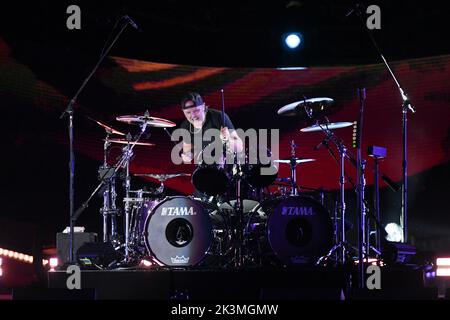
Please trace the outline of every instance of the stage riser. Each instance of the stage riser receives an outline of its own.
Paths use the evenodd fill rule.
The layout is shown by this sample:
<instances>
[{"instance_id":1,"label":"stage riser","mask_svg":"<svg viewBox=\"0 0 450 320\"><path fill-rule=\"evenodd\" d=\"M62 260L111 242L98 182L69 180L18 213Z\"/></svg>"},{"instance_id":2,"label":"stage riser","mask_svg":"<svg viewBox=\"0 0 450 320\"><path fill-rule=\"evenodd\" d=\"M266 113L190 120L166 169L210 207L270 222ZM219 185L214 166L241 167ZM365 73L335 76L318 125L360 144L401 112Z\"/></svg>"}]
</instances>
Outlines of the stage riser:
<instances>
[{"instance_id":1,"label":"stage riser","mask_svg":"<svg viewBox=\"0 0 450 320\"><path fill-rule=\"evenodd\" d=\"M224 271L175 270L148 270L144 271L81 271L81 289L95 289L94 298L100 300L130 299L137 300L165 300L172 299L185 300L274 300L278 299L287 300L339 300L343 298L352 299L413 299L417 297L425 299L435 299L438 293L423 286L420 272L391 271L383 273L381 291L372 291L346 290L347 275L340 270L265 271L259 270ZM48 280L49 288L60 289L65 289L68 275L64 271L48 272Z\"/></svg>"},{"instance_id":2,"label":"stage riser","mask_svg":"<svg viewBox=\"0 0 450 320\"><path fill-rule=\"evenodd\" d=\"M338 300L342 289L345 285L345 279L342 272L282 272L236 271L232 272L210 271L81 271L81 289L95 288L95 298L100 300L109 299L135 299L152 300L185 299L210 300L221 299L239 300L256 299L273 299L279 296L285 299L315 298L319 299L323 298L319 292L323 292L328 297ZM62 271L48 273L49 288L66 288L66 282L69 275Z\"/></svg>"}]
</instances>

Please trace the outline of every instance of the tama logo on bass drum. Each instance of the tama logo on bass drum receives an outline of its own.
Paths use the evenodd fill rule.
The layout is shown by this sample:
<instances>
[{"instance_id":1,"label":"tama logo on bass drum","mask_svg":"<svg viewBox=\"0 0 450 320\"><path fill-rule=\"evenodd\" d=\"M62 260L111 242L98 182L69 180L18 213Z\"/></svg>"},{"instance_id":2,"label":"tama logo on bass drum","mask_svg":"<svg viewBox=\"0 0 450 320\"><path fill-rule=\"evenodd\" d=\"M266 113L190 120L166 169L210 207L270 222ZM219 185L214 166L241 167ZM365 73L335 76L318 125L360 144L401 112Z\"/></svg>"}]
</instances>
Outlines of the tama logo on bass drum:
<instances>
[{"instance_id":1,"label":"tama logo on bass drum","mask_svg":"<svg viewBox=\"0 0 450 320\"><path fill-rule=\"evenodd\" d=\"M195 212L193 207L163 207L161 212L161 216L191 216L196 215L196 212Z\"/></svg>"},{"instance_id":2,"label":"tama logo on bass drum","mask_svg":"<svg viewBox=\"0 0 450 320\"><path fill-rule=\"evenodd\" d=\"M281 215L286 216L311 216L315 215L315 212L314 212L312 207L285 207L283 206L282 208Z\"/></svg>"}]
</instances>

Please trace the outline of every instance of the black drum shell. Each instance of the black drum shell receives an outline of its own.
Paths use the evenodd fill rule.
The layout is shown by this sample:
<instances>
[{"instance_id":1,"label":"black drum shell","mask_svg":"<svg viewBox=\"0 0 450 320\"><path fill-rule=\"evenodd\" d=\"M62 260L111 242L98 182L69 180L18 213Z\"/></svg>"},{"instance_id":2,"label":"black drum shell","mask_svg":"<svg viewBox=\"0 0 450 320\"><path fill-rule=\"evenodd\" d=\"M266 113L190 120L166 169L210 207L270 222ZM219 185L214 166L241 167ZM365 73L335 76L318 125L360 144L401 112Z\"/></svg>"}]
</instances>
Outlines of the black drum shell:
<instances>
[{"instance_id":1,"label":"black drum shell","mask_svg":"<svg viewBox=\"0 0 450 320\"><path fill-rule=\"evenodd\" d=\"M199 265L209 255L214 255L215 242L217 230L223 234L227 233L226 223L219 213L212 214L207 205L201 201L190 197L175 196L166 198L155 207L147 219L145 225L144 236L147 249L152 257L164 265L174 267L190 267ZM185 245L177 247L169 241L167 232L171 223L177 223L188 224L192 229L192 239Z\"/></svg>"},{"instance_id":2,"label":"black drum shell","mask_svg":"<svg viewBox=\"0 0 450 320\"><path fill-rule=\"evenodd\" d=\"M202 192L210 196L222 195L226 193L230 186L230 180L229 175L225 168L223 168L217 165L201 165L197 167L192 176L192 183L198 191Z\"/></svg>"},{"instance_id":3,"label":"black drum shell","mask_svg":"<svg viewBox=\"0 0 450 320\"><path fill-rule=\"evenodd\" d=\"M265 228L265 235L263 247L268 248L278 261L284 265L293 266L314 265L320 257L326 255L331 248L333 239L332 222L328 212L320 203L310 197L302 196L289 196L285 197L279 197L263 201L260 206L256 207L251 217L254 219L261 215L262 210L266 216L266 219L260 220L266 223ZM271 256L266 251L262 255Z\"/></svg>"}]
</instances>

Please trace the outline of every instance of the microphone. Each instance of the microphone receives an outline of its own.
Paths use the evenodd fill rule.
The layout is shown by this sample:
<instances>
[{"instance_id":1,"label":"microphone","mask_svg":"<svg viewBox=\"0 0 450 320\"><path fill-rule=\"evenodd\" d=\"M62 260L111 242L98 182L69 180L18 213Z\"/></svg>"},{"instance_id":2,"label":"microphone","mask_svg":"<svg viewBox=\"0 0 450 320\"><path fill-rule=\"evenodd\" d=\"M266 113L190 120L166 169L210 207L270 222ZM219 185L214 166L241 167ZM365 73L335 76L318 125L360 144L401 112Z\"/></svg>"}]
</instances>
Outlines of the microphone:
<instances>
[{"instance_id":1,"label":"microphone","mask_svg":"<svg viewBox=\"0 0 450 320\"><path fill-rule=\"evenodd\" d=\"M317 145L313 148L313 151L316 151L320 149L323 145L327 145L329 138L326 138L323 140Z\"/></svg>"},{"instance_id":2,"label":"microphone","mask_svg":"<svg viewBox=\"0 0 450 320\"><path fill-rule=\"evenodd\" d=\"M134 28L140 32L142 32L142 31L134 21L127 15L125 15L125 17L133 28Z\"/></svg>"}]
</instances>

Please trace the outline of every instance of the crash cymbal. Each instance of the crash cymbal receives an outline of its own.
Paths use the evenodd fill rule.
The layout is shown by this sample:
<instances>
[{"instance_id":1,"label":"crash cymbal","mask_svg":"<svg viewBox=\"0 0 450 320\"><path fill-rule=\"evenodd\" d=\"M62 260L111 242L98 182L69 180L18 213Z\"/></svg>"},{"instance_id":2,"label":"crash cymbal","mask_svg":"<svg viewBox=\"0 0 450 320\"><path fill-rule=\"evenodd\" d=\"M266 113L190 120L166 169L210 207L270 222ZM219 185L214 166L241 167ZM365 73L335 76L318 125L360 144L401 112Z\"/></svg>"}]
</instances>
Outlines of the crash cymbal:
<instances>
[{"instance_id":1,"label":"crash cymbal","mask_svg":"<svg viewBox=\"0 0 450 320\"><path fill-rule=\"evenodd\" d=\"M116 120L129 124L134 124L141 125L145 123L147 126L163 128L174 127L177 125L175 123L169 120L164 119L155 117L150 117L148 113L146 111L144 115L130 115L120 116L116 118Z\"/></svg>"},{"instance_id":2,"label":"crash cymbal","mask_svg":"<svg viewBox=\"0 0 450 320\"><path fill-rule=\"evenodd\" d=\"M299 117L304 120L315 119L319 117L329 113L331 110L331 108L334 104L334 100L330 98L322 97L314 98L297 101L284 106L278 110L278 115L285 116Z\"/></svg>"},{"instance_id":3,"label":"crash cymbal","mask_svg":"<svg viewBox=\"0 0 450 320\"><path fill-rule=\"evenodd\" d=\"M142 173L140 174L133 174L136 176L141 176L150 177L156 179L160 181L166 181L166 180L178 177L189 176L191 176L191 174L182 173L172 174L158 174L146 173Z\"/></svg>"},{"instance_id":4,"label":"crash cymbal","mask_svg":"<svg viewBox=\"0 0 450 320\"><path fill-rule=\"evenodd\" d=\"M107 139L103 140L106 141L106 140L111 143L122 144L133 144L133 142L125 139L121 139L109 138L111 139ZM146 142L138 142L134 144L136 145L145 146L155 146L155 144Z\"/></svg>"},{"instance_id":5,"label":"crash cymbal","mask_svg":"<svg viewBox=\"0 0 450 320\"><path fill-rule=\"evenodd\" d=\"M110 134L115 134L123 136L127 135L126 134L111 127L105 124L90 117L87 118L95 122L102 127Z\"/></svg>"},{"instance_id":6,"label":"crash cymbal","mask_svg":"<svg viewBox=\"0 0 450 320\"><path fill-rule=\"evenodd\" d=\"M294 158L296 163L298 164L300 163L304 163L316 161L316 159L304 158ZM289 157L288 159L284 159L274 160L274 162L279 163L285 164L289 164L291 163L291 159Z\"/></svg>"},{"instance_id":7,"label":"crash cymbal","mask_svg":"<svg viewBox=\"0 0 450 320\"><path fill-rule=\"evenodd\" d=\"M336 122L334 123L322 124L318 124L304 128L300 129L301 132L312 132L321 131L325 129L332 130L348 127L353 125L353 122Z\"/></svg>"}]
</instances>

